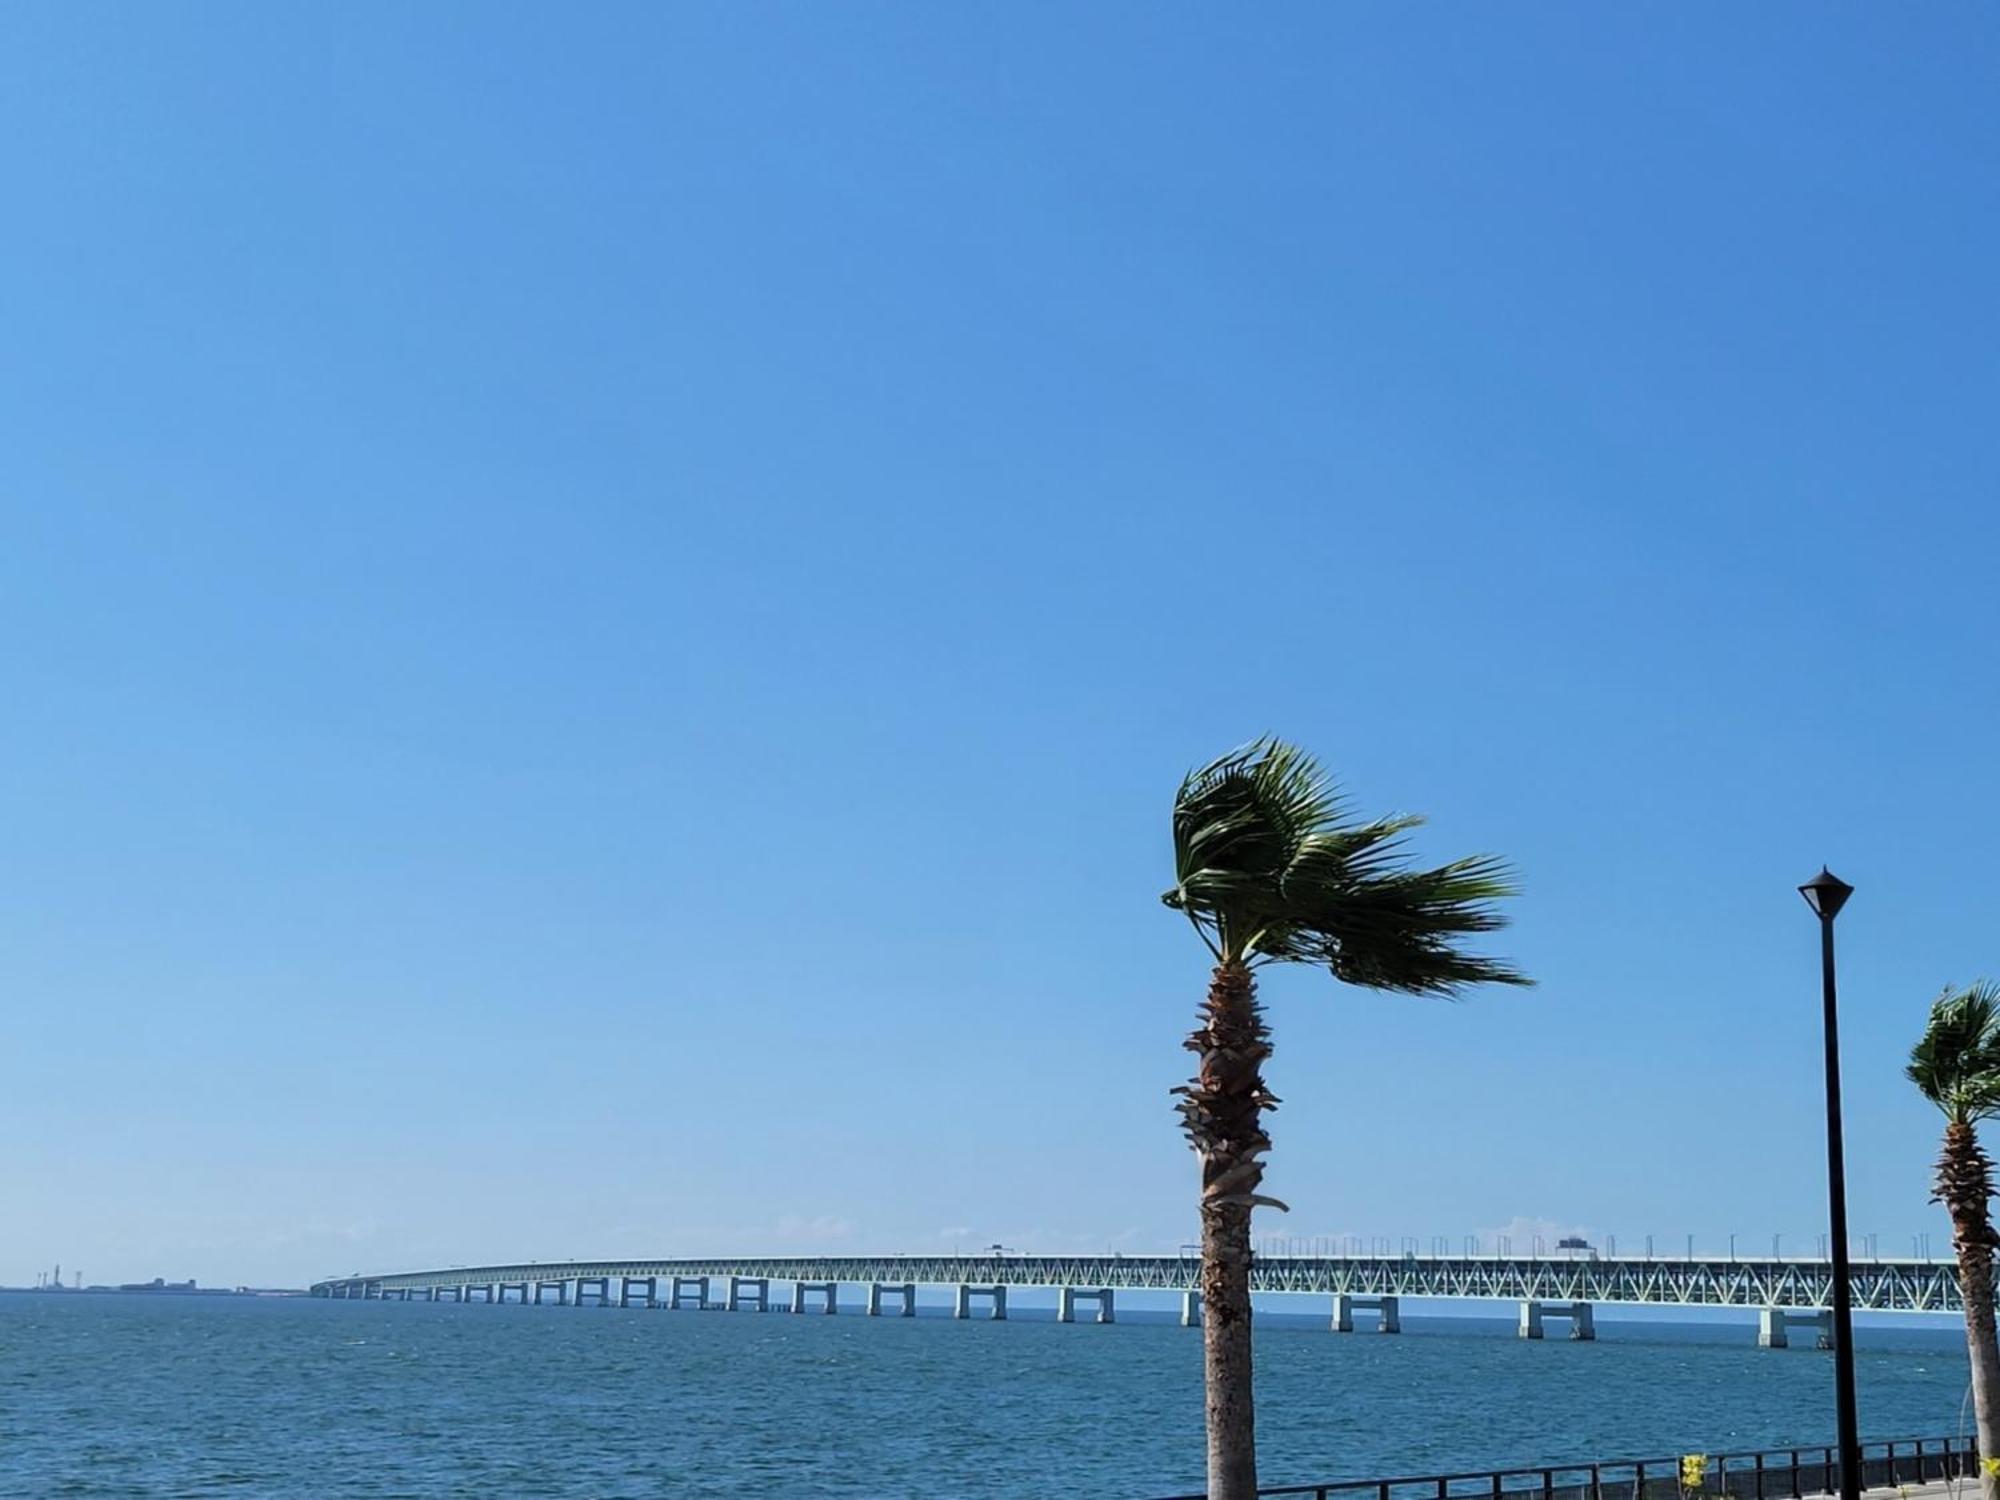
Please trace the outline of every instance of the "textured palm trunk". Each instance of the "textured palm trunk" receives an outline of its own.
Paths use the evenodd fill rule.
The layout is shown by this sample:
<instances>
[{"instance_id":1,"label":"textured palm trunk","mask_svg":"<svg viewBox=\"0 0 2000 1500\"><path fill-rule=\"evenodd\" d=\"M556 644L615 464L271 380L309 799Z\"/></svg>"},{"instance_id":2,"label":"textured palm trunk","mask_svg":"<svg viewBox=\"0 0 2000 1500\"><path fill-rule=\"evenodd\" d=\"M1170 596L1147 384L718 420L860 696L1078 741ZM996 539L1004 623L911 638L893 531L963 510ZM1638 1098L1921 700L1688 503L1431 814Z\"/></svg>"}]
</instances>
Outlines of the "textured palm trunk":
<instances>
[{"instance_id":1,"label":"textured palm trunk","mask_svg":"<svg viewBox=\"0 0 2000 1500\"><path fill-rule=\"evenodd\" d=\"M1954 1121L1947 1125L1938 1165L1934 1200L1944 1205L1950 1215L1962 1289L1971 1371L1971 1387L1979 1450L1983 1461L2000 1457L2000 1341L1995 1337L1994 1258L1996 1238L1988 1206L1992 1193L1991 1161L1980 1145L1972 1124ZM2000 1482L1982 1469L1983 1500L2000 1500Z\"/></svg>"},{"instance_id":2,"label":"textured palm trunk","mask_svg":"<svg viewBox=\"0 0 2000 1500\"><path fill-rule=\"evenodd\" d=\"M1250 1222L1256 1194L1270 1142L1261 1125L1261 1113L1278 1102L1265 1088L1259 1066L1271 1051L1255 997L1254 979L1247 965L1231 961L1216 968L1199 1024L1185 1044L1201 1058L1196 1078L1181 1090L1184 1128L1201 1161L1200 1226L1209 1500L1253 1500L1256 1486L1250 1287Z\"/></svg>"}]
</instances>

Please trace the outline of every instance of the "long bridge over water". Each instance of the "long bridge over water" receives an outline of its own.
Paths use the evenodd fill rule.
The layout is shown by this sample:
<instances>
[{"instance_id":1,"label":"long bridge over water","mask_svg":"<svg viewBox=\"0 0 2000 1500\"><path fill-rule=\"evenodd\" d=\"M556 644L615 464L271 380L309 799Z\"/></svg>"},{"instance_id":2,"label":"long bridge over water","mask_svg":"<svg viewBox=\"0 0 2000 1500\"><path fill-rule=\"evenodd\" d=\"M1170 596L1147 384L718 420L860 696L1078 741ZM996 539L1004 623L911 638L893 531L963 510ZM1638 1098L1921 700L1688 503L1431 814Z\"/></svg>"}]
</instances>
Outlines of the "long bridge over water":
<instances>
[{"instance_id":1,"label":"long bridge over water","mask_svg":"<svg viewBox=\"0 0 2000 1500\"><path fill-rule=\"evenodd\" d=\"M1191 1256L1051 1256L989 1254L972 1256L738 1257L517 1263L335 1278L313 1284L314 1297L743 1310L836 1313L845 1287L874 1316L892 1303L898 1315L913 1316L920 1285L952 1288L955 1316L1005 1318L1010 1287L1055 1291L1059 1321L1074 1322L1078 1303L1089 1304L1098 1322L1113 1322L1117 1291L1179 1292L1184 1325L1199 1322L1198 1261ZM1759 1343L1783 1347L1789 1327L1809 1326L1823 1348L1831 1338L1832 1262L1817 1258L1687 1258L1406 1254L1393 1256L1258 1256L1252 1264L1252 1292L1327 1296L1334 1331L1354 1331L1357 1313L1382 1332L1398 1332L1404 1299L1487 1300L1517 1305L1521 1337L1542 1338L1545 1318L1567 1323L1571 1338L1595 1337L1594 1308L1600 1304L1744 1308L1759 1312ZM1961 1313L1957 1266L1951 1259L1861 1261L1851 1266L1852 1303L1858 1312ZM773 1301L773 1286L789 1284L790 1300Z\"/></svg>"}]
</instances>

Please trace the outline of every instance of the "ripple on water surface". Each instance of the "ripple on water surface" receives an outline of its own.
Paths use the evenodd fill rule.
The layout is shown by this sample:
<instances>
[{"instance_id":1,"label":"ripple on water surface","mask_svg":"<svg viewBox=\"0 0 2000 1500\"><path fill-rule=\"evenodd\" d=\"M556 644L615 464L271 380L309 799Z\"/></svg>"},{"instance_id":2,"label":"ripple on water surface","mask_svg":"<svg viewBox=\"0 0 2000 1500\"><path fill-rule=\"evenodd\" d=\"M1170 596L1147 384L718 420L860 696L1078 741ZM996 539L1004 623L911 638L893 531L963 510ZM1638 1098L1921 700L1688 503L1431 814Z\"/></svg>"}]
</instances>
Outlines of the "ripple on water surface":
<instances>
[{"instance_id":1,"label":"ripple on water surface","mask_svg":"<svg viewBox=\"0 0 2000 1500\"><path fill-rule=\"evenodd\" d=\"M1165 1320L1060 1326L1028 1309L1005 1321L762 1315L716 1315L546 1307L0 1294L0 1495L30 1497L645 1497L674 1495L840 1497L1139 1497L1199 1487L1201 1452L1200 1337ZM1520 1342L1500 1320L1411 1318L1402 1337L1329 1335L1320 1319L1259 1318L1259 1424L1267 1483L1821 1442L1830 1437L1831 1361L1808 1350L1757 1351L1747 1320L1699 1328L1606 1320L1598 1343ZM1962 1431L1965 1360L1958 1332L1943 1320L1923 1328L1870 1331L1858 1352L1863 1429L1872 1438Z\"/></svg>"}]
</instances>

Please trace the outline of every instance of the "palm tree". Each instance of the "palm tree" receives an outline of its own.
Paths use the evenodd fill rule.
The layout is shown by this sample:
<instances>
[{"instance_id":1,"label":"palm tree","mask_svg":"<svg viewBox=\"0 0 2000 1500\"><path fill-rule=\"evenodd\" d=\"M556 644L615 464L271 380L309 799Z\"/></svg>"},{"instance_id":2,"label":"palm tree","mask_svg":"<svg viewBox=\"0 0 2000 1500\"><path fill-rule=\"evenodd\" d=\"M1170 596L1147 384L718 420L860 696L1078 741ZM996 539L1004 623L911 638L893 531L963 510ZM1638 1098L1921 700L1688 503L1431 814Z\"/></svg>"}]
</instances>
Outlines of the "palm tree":
<instances>
[{"instance_id":1,"label":"palm tree","mask_svg":"<svg viewBox=\"0 0 2000 1500\"><path fill-rule=\"evenodd\" d=\"M1531 982L1504 963L1462 952L1459 939L1504 925L1489 903L1514 892L1504 864L1481 856L1426 870L1405 867L1401 836L1422 819L1404 816L1359 823L1314 761L1290 745L1265 737L1189 774L1180 787L1172 816L1177 880L1162 900L1188 917L1215 960L1209 995L1185 1047L1199 1055L1198 1075L1178 1092L1184 1129L1201 1163L1200 1210L1209 1500L1250 1500L1256 1490L1249 1285L1251 1213L1257 1205L1286 1206L1258 1192L1270 1143L1260 1117L1276 1105L1260 1067L1272 1050L1255 991L1255 969L1273 961L1321 964L1344 983L1405 993L1450 995L1471 984Z\"/></svg>"},{"instance_id":2,"label":"palm tree","mask_svg":"<svg viewBox=\"0 0 2000 1500\"><path fill-rule=\"evenodd\" d=\"M1993 1193L1992 1162L1977 1139L1976 1123L2000 1114L2000 987L1982 981L1964 990L1946 989L1932 1005L1925 1032L1912 1051L1906 1075L1943 1114L1946 1121L1932 1200L1945 1206L1951 1218L1965 1314L1979 1452L1987 1462L2000 1455L2000 1340L1995 1340L1994 1253L1999 1246L1988 1205ZM1982 1464L1982 1481L1985 1500L1994 1500L2000 1486Z\"/></svg>"}]
</instances>

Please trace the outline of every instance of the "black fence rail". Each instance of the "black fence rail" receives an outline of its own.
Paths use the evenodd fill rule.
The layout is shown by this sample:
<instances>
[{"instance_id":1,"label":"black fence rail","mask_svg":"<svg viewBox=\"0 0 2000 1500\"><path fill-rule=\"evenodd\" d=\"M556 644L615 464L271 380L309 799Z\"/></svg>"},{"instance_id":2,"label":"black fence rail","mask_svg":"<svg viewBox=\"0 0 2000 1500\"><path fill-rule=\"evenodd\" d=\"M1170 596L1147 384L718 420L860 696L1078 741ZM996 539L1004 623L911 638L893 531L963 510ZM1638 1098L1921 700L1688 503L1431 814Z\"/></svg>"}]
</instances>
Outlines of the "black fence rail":
<instances>
[{"instance_id":1,"label":"black fence rail","mask_svg":"<svg viewBox=\"0 0 2000 1500\"><path fill-rule=\"evenodd\" d=\"M1259 1488L1259 1497L1312 1497L1316 1500L1698 1500L1806 1500L1838 1491L1840 1464L1833 1447L1800 1447L1763 1451L1699 1456L1699 1482L1686 1457L1628 1460ZM1947 1437L1869 1442L1862 1445L1861 1488L1879 1490L1963 1480L1976 1484L1980 1467L1974 1441ZM1202 1493L1164 1497L1160 1500L1206 1500Z\"/></svg>"}]
</instances>

